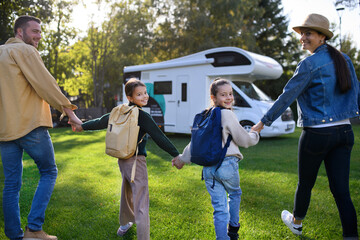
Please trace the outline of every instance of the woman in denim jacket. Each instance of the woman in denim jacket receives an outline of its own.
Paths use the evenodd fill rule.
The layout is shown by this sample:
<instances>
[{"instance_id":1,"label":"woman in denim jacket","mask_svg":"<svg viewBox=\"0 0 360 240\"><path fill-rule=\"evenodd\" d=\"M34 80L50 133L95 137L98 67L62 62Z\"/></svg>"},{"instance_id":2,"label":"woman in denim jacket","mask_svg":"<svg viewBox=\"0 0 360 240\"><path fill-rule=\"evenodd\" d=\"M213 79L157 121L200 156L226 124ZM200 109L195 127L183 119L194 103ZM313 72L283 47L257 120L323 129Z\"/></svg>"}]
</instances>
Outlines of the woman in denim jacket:
<instances>
[{"instance_id":1,"label":"woman in denim jacket","mask_svg":"<svg viewBox=\"0 0 360 240\"><path fill-rule=\"evenodd\" d=\"M293 27L294 31L301 35L300 41L303 49L308 50L312 55L306 58L299 63L293 76L286 85L283 92L257 125L253 126L253 130L257 130L265 125L269 127L295 99L297 99L299 116L297 125L304 128L299 140L298 165L299 178L295 198L293 213L284 210L281 216L283 221L291 230L294 234L301 235L302 231L302 222L307 212L310 201L311 191L315 183L320 165L324 161L331 191L336 202L341 220L344 239L358 239L356 212L350 196L349 187L350 155L354 142L354 136L349 118L359 117L360 98L359 93L359 85L352 62L348 56L340 52L324 42L332 37L333 33L329 29L329 20L323 16L316 14L309 14L301 26Z\"/></svg>"}]
</instances>

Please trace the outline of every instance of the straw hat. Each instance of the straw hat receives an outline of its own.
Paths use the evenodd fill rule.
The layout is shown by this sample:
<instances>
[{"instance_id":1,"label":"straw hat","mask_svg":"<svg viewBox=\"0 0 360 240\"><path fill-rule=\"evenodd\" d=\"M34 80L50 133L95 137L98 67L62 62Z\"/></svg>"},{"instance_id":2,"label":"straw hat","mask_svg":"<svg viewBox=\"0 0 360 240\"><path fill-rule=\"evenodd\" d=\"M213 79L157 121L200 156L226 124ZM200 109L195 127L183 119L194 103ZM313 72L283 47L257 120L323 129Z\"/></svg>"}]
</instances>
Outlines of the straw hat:
<instances>
[{"instance_id":1,"label":"straw hat","mask_svg":"<svg viewBox=\"0 0 360 240\"><path fill-rule=\"evenodd\" d=\"M329 30L329 22L327 18L321 15L317 14L309 14L305 19L302 25L293 27L293 30L296 32L300 34L300 28L307 28L315 30L325 35L327 40L332 38L333 37L333 33Z\"/></svg>"}]
</instances>

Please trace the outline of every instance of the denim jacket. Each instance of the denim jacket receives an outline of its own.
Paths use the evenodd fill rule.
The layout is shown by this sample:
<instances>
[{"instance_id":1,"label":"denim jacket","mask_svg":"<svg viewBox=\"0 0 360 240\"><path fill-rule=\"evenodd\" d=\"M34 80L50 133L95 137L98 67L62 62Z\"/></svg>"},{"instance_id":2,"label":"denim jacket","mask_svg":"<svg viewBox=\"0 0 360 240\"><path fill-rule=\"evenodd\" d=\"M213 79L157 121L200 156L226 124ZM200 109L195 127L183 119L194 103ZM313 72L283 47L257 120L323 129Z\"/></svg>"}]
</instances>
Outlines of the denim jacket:
<instances>
[{"instance_id":1,"label":"denim jacket","mask_svg":"<svg viewBox=\"0 0 360 240\"><path fill-rule=\"evenodd\" d=\"M298 112L298 118L297 127L304 127L334 122L359 116L360 97L359 82L355 73L354 67L350 59L347 55L343 54L348 64L350 71L352 88L342 95L338 87L334 65L327 48L325 44L318 47L312 55L306 58L299 63L292 78L288 82L284 88L283 92L264 116L261 120L266 126L270 126L286 109L295 99L297 100Z\"/></svg>"}]
</instances>

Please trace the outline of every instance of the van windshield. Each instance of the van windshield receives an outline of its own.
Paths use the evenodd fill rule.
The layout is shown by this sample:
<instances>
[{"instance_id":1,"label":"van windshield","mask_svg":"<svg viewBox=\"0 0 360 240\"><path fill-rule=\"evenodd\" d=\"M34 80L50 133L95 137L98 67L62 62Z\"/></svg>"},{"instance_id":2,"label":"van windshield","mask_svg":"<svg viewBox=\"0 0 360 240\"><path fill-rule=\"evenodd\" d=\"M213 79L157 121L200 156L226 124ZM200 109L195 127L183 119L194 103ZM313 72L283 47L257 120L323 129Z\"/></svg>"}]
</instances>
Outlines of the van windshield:
<instances>
[{"instance_id":1,"label":"van windshield","mask_svg":"<svg viewBox=\"0 0 360 240\"><path fill-rule=\"evenodd\" d=\"M257 87L254 84L246 82L233 81L234 84L243 92L250 98L253 99L260 101L272 101L272 99L263 92Z\"/></svg>"}]
</instances>

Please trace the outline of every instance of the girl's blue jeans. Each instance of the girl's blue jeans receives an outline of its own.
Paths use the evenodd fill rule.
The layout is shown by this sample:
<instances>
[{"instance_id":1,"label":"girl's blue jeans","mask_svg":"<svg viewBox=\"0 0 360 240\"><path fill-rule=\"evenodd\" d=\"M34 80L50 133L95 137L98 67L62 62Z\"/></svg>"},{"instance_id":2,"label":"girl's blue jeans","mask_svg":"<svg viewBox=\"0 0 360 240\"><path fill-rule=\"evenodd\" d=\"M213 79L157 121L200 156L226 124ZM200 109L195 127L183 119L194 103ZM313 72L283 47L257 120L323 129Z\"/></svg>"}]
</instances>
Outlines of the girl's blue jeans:
<instances>
[{"instance_id":1,"label":"girl's blue jeans","mask_svg":"<svg viewBox=\"0 0 360 240\"><path fill-rule=\"evenodd\" d=\"M0 148L4 174L5 179L3 193L3 210L5 226L5 235L11 239L21 239L23 236L23 231L21 227L20 218L19 198L22 181L23 166L22 161L24 151L33 159L37 166L40 174L40 178L32 203L30 212L28 216L28 227L33 230L41 230L44 222L46 209L53 191L57 175L57 167L55 163L53 146L47 128L40 127L35 129L23 137L12 141L0 142Z\"/></svg>"},{"instance_id":2,"label":"girl's blue jeans","mask_svg":"<svg viewBox=\"0 0 360 240\"><path fill-rule=\"evenodd\" d=\"M354 142L354 135L350 124L321 128L304 128L299 140L298 169L299 178L295 198L294 208L293 212L296 219L300 220L304 219L310 203L311 191L315 183L321 163L324 162L330 188L338 209L342 225L344 237L353 237L358 236L357 227L357 218L354 206L350 197L349 184L350 160L351 153Z\"/></svg>"},{"instance_id":3,"label":"girl's blue jeans","mask_svg":"<svg viewBox=\"0 0 360 240\"><path fill-rule=\"evenodd\" d=\"M205 181L206 187L211 197L212 205L214 209L213 213L215 230L217 240L226 240L230 239L227 234L227 225L229 224L235 227L239 226L239 216L241 197L242 192L240 186L240 181L238 165L239 158L233 156L229 156L224 159L222 164L215 173L216 166L206 167L203 168L203 173ZM213 188L213 179L215 179L215 184Z\"/></svg>"}]
</instances>

